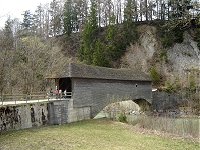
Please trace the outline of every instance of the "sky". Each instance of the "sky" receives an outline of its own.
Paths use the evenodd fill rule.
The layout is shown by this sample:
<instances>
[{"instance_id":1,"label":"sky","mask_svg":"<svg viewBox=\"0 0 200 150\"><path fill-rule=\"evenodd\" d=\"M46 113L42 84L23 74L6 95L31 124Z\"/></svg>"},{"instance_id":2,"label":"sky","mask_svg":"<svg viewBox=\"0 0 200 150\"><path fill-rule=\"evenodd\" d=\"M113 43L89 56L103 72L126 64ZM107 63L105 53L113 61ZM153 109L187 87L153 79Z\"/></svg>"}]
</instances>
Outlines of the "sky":
<instances>
[{"instance_id":1,"label":"sky","mask_svg":"<svg viewBox=\"0 0 200 150\"><path fill-rule=\"evenodd\" d=\"M0 0L0 28L3 28L6 20L7 20L8 16L12 17L11 18L11 19L18 18L22 21L23 16L21 15L25 10L29 10L33 13L34 13L38 5L39 7L40 3L43 4L44 4L52 2L52 0Z\"/></svg>"}]
</instances>

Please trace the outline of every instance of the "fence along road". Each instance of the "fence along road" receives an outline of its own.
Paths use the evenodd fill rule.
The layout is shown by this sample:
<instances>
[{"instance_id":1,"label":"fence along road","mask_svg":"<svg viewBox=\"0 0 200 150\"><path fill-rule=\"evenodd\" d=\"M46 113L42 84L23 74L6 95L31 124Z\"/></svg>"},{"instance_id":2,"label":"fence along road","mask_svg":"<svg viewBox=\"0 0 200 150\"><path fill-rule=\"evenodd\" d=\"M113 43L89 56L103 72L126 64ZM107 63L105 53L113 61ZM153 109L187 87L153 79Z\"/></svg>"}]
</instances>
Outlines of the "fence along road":
<instances>
[{"instance_id":1,"label":"fence along road","mask_svg":"<svg viewBox=\"0 0 200 150\"><path fill-rule=\"evenodd\" d=\"M71 99L72 97L72 92L67 92L67 94L65 98L63 92L62 95L57 98L55 94L54 93L52 97L49 93L35 93L27 94L11 95L1 95L0 98L0 106L7 105L13 105L20 104L29 103L44 102L49 101Z\"/></svg>"}]
</instances>

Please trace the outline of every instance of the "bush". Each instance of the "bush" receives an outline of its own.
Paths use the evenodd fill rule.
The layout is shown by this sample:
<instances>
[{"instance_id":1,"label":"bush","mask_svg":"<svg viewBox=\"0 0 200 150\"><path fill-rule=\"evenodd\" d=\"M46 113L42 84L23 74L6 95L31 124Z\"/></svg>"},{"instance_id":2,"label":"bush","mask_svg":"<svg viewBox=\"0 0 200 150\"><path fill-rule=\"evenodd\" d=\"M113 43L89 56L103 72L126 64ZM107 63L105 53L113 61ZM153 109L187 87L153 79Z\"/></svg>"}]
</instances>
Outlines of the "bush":
<instances>
[{"instance_id":1,"label":"bush","mask_svg":"<svg viewBox=\"0 0 200 150\"><path fill-rule=\"evenodd\" d=\"M161 42L164 47L168 47L173 45L175 43L179 43L183 42L183 36L184 30L182 30L178 27L176 27L171 30L169 32L167 28L161 28L160 31Z\"/></svg>"},{"instance_id":2,"label":"bush","mask_svg":"<svg viewBox=\"0 0 200 150\"><path fill-rule=\"evenodd\" d=\"M161 82L159 73L157 72L159 71L157 71L155 66L154 65L151 69L150 74L150 76L155 84L159 84Z\"/></svg>"},{"instance_id":3,"label":"bush","mask_svg":"<svg viewBox=\"0 0 200 150\"><path fill-rule=\"evenodd\" d=\"M126 113L121 113L118 118L118 121L122 122L127 123L127 118L125 114Z\"/></svg>"},{"instance_id":4,"label":"bush","mask_svg":"<svg viewBox=\"0 0 200 150\"><path fill-rule=\"evenodd\" d=\"M193 75L190 75L189 78L189 87L190 91L195 91L196 90L195 83L195 79Z\"/></svg>"},{"instance_id":5,"label":"bush","mask_svg":"<svg viewBox=\"0 0 200 150\"><path fill-rule=\"evenodd\" d=\"M167 81L165 83L165 87L162 89L166 92L174 92L175 89L174 88L172 84L169 83L171 82Z\"/></svg>"},{"instance_id":6,"label":"bush","mask_svg":"<svg viewBox=\"0 0 200 150\"><path fill-rule=\"evenodd\" d=\"M170 36L169 36L165 34L164 35L164 36L161 40L162 45L165 47L171 46L172 44L172 40L171 42Z\"/></svg>"},{"instance_id":7,"label":"bush","mask_svg":"<svg viewBox=\"0 0 200 150\"><path fill-rule=\"evenodd\" d=\"M165 87L162 89L166 92L177 92L181 90L181 87L180 82L178 77L176 77L171 83L168 81L165 82Z\"/></svg>"},{"instance_id":8,"label":"bush","mask_svg":"<svg viewBox=\"0 0 200 150\"><path fill-rule=\"evenodd\" d=\"M178 27L175 27L172 31L172 33L174 37L174 39L173 39L175 43L179 43L183 42L183 33L185 32Z\"/></svg>"},{"instance_id":9,"label":"bush","mask_svg":"<svg viewBox=\"0 0 200 150\"><path fill-rule=\"evenodd\" d=\"M160 53L160 59L166 61L164 62L168 62L167 53L165 50L162 50Z\"/></svg>"}]
</instances>

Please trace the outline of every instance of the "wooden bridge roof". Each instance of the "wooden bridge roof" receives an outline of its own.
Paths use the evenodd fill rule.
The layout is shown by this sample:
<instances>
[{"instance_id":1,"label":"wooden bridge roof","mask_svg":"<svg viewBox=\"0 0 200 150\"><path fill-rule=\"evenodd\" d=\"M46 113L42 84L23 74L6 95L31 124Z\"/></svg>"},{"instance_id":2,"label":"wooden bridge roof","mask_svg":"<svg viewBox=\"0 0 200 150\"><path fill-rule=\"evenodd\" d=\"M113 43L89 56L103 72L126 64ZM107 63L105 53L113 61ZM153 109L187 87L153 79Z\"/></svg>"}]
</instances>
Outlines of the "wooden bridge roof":
<instances>
[{"instance_id":1,"label":"wooden bridge roof","mask_svg":"<svg viewBox=\"0 0 200 150\"><path fill-rule=\"evenodd\" d=\"M60 70L57 71L53 73L48 77L46 78L65 78L69 77L80 78L102 79L122 80L144 81L152 81L152 79L146 74L140 71L135 71L127 69L116 69L112 68L100 67L82 64L74 63L68 63L67 65Z\"/></svg>"}]
</instances>

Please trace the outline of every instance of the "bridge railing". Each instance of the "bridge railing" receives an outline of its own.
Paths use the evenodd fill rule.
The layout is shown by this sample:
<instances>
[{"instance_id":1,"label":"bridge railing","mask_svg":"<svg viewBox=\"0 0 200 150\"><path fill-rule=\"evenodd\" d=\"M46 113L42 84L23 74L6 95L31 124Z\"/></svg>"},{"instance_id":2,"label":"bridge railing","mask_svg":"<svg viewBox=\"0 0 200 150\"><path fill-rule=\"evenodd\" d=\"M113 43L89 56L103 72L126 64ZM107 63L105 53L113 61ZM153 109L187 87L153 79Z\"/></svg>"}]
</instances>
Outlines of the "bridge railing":
<instances>
[{"instance_id":1,"label":"bridge railing","mask_svg":"<svg viewBox=\"0 0 200 150\"><path fill-rule=\"evenodd\" d=\"M60 95L58 92L58 97L57 98L60 99L72 98L72 92L66 92L66 96L63 91ZM56 99L56 93L55 94L54 92L52 96L51 93L47 93L48 97L48 98L52 99Z\"/></svg>"},{"instance_id":2,"label":"bridge railing","mask_svg":"<svg viewBox=\"0 0 200 150\"><path fill-rule=\"evenodd\" d=\"M33 93L26 94L10 95L8 94L0 95L0 105L12 104L25 103L38 102L54 100L59 99L57 100L66 99L71 99L72 97L72 92L67 92L65 96L63 93L57 97L55 93L53 93L53 95L48 94L50 93L40 92L35 92Z\"/></svg>"}]
</instances>

